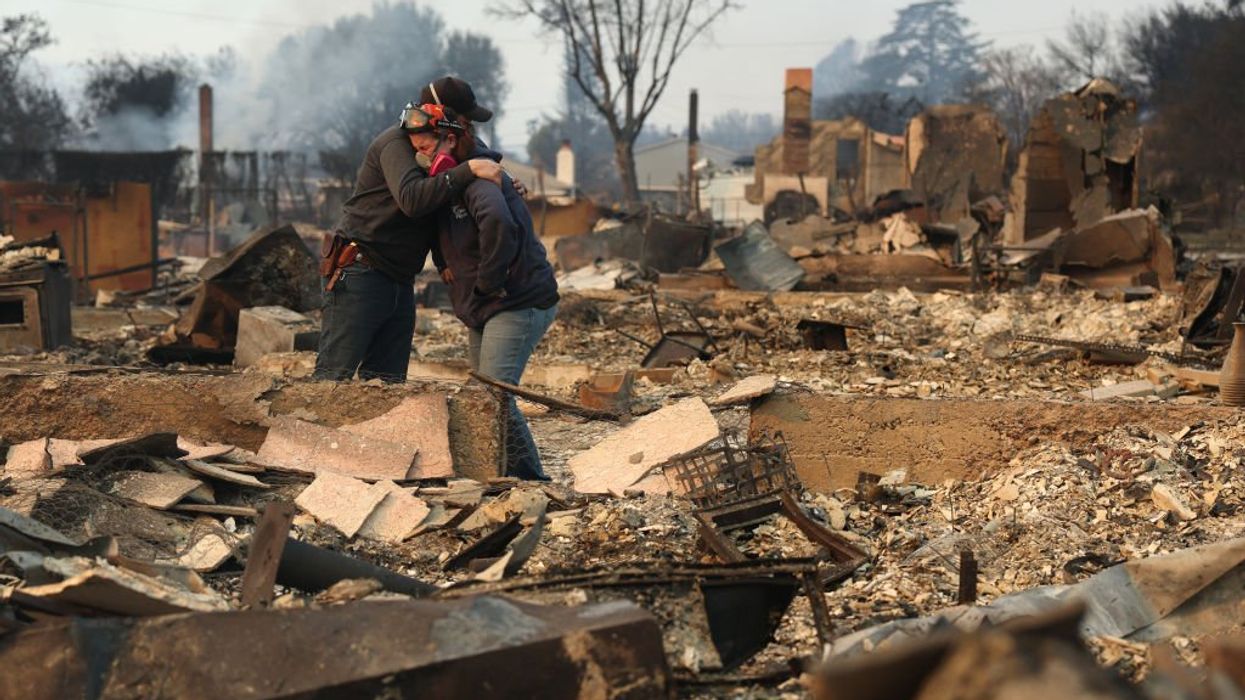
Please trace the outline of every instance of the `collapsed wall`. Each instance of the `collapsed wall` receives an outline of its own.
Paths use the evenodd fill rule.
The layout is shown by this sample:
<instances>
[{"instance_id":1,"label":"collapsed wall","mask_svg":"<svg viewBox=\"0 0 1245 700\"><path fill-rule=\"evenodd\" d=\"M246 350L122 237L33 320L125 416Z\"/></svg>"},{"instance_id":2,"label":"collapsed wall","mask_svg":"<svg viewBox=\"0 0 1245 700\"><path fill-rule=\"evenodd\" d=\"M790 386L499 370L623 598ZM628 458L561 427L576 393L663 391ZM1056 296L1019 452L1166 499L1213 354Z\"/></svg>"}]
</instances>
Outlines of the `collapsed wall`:
<instances>
[{"instance_id":1,"label":"collapsed wall","mask_svg":"<svg viewBox=\"0 0 1245 700\"><path fill-rule=\"evenodd\" d=\"M1067 231L1088 226L1111 214L1136 207L1138 200L1137 168L1142 145L1142 133L1135 101L1123 97L1118 87L1103 79L1095 79L1074 93L1067 93L1047 101L1032 122L1012 183L1011 204L1014 213L1003 230L1006 245L1017 245L1057 228Z\"/></svg>"},{"instance_id":2,"label":"collapsed wall","mask_svg":"<svg viewBox=\"0 0 1245 700\"><path fill-rule=\"evenodd\" d=\"M157 432L174 432L193 441L226 443L250 450L259 450L273 418L287 415L334 428L378 418L398 405L403 398L434 392L448 393L450 450L456 474L484 481L498 475L503 455L499 404L494 395L483 388L419 383L377 386L354 383L312 382L285 383L260 374L176 374L90 375L56 374L0 376L0 436L12 443L48 437L75 440L118 438Z\"/></svg>"}]
</instances>

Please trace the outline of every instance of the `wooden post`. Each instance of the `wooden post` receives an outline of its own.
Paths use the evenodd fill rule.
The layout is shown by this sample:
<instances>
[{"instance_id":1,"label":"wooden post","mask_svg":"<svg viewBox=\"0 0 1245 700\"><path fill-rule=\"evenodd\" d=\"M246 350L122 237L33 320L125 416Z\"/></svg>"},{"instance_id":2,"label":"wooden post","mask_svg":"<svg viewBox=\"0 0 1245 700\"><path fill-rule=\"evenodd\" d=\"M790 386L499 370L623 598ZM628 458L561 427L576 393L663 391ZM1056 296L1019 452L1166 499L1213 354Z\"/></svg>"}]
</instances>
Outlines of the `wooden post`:
<instances>
[{"instance_id":1,"label":"wooden post","mask_svg":"<svg viewBox=\"0 0 1245 700\"><path fill-rule=\"evenodd\" d=\"M256 529L251 538L241 585L241 603L247 607L265 607L272 602L274 595L274 586L279 565L295 512L295 506L291 501L271 502L264 508Z\"/></svg>"},{"instance_id":2,"label":"wooden post","mask_svg":"<svg viewBox=\"0 0 1245 700\"><path fill-rule=\"evenodd\" d=\"M978 565L973 553L970 549L960 550L958 603L964 605L970 605L975 603L977 599L977 589Z\"/></svg>"},{"instance_id":3,"label":"wooden post","mask_svg":"<svg viewBox=\"0 0 1245 700\"><path fill-rule=\"evenodd\" d=\"M200 153L199 170L199 186L200 214L207 230L206 257L212 257L215 253L214 211L211 203L212 195L213 174L211 170L211 155L213 151L214 122L213 109L213 88L204 82L199 88L199 149Z\"/></svg>"}]
</instances>

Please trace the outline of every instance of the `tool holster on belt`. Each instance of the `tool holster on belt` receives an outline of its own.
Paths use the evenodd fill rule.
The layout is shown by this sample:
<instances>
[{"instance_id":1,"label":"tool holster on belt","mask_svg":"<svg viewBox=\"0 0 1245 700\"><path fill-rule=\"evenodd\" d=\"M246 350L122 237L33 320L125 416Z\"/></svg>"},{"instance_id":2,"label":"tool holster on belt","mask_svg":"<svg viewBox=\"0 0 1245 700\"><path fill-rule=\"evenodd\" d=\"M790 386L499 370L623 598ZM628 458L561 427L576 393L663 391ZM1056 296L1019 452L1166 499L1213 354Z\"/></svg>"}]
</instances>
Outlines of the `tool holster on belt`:
<instances>
[{"instance_id":1,"label":"tool holster on belt","mask_svg":"<svg viewBox=\"0 0 1245 700\"><path fill-rule=\"evenodd\" d=\"M321 250L320 274L327 280L325 287L326 291L332 291L336 283L342 276L343 270L353 264L359 255L359 250L356 244L342 236L330 233L323 236Z\"/></svg>"}]
</instances>

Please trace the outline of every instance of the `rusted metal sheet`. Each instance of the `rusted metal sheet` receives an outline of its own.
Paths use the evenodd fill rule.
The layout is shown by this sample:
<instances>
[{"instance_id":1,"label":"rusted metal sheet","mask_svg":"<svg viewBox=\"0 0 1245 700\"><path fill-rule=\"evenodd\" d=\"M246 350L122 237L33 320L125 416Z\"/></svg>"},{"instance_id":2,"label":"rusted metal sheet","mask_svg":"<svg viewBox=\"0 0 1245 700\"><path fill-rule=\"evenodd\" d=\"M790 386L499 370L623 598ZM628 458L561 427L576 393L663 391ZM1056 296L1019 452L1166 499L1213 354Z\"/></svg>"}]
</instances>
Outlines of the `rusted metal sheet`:
<instances>
[{"instance_id":1,"label":"rusted metal sheet","mask_svg":"<svg viewBox=\"0 0 1245 700\"><path fill-rule=\"evenodd\" d=\"M619 415L629 413L635 375L633 370L621 373L603 373L595 375L579 387L579 399L581 404L589 408L608 411Z\"/></svg>"},{"instance_id":2,"label":"rusted metal sheet","mask_svg":"<svg viewBox=\"0 0 1245 700\"><path fill-rule=\"evenodd\" d=\"M715 249L726 268L727 273L739 288L748 291L790 291L804 278L804 270L775 243L762 223L754 220L744 231L742 235L718 244Z\"/></svg>"},{"instance_id":3,"label":"rusted metal sheet","mask_svg":"<svg viewBox=\"0 0 1245 700\"><path fill-rule=\"evenodd\" d=\"M74 279L92 278L91 289L143 290L151 287L155 278L154 266L157 260L151 186L140 182L116 181L103 190L89 194L76 186L31 182L0 182L0 217L7 232L20 241L36 240L57 233ZM127 269L132 271L114 275L109 273Z\"/></svg>"},{"instance_id":4,"label":"rusted metal sheet","mask_svg":"<svg viewBox=\"0 0 1245 700\"><path fill-rule=\"evenodd\" d=\"M539 593L580 589L588 592L590 600L615 600L626 597L652 610L664 627L680 624L683 620L670 618L672 610L686 612L686 606L663 605L659 602L681 599L703 611L707 618L712 643L720 657L722 668L729 669L741 664L769 643L793 597L800 588L805 574L817 574L817 563L810 559L780 559L722 564L671 564L667 562L644 562L582 571L559 576L523 577L492 583L476 583L444 591L441 596L454 597L487 592L528 592ZM673 650L673 658L678 658L681 650Z\"/></svg>"},{"instance_id":5,"label":"rusted metal sheet","mask_svg":"<svg viewBox=\"0 0 1245 700\"><path fill-rule=\"evenodd\" d=\"M158 256L155 246L155 227L151 186L145 183L129 182L114 182L108 191L95 196L88 196L84 199L86 222L85 234L86 276L99 277L90 283L93 289L145 290L154 286L155 278L154 264ZM116 275L101 276L105 273L138 267L134 271Z\"/></svg>"},{"instance_id":6,"label":"rusted metal sheet","mask_svg":"<svg viewBox=\"0 0 1245 700\"><path fill-rule=\"evenodd\" d=\"M56 232L67 261L75 278L85 275L85 212L79 191L75 187L37 182L0 181L0 215L5 233L13 236L19 242L29 242L45 238Z\"/></svg>"},{"instance_id":7,"label":"rusted metal sheet","mask_svg":"<svg viewBox=\"0 0 1245 700\"><path fill-rule=\"evenodd\" d=\"M532 605L494 597L475 597L449 601L371 601L314 610L271 610L165 616L142 620L77 618L66 623L42 625L8 635L0 650L0 667L18 670L0 675L0 697L150 697L259 699L297 697L447 697L636 698L669 697L672 691L655 618L633 604L618 602L567 608Z\"/></svg>"},{"instance_id":8,"label":"rusted metal sheet","mask_svg":"<svg viewBox=\"0 0 1245 700\"><path fill-rule=\"evenodd\" d=\"M643 266L665 273L674 273L684 269L698 267L708 257L712 233L709 227L680 220L661 218L655 218L648 223L644 233L643 254L640 260Z\"/></svg>"}]
</instances>

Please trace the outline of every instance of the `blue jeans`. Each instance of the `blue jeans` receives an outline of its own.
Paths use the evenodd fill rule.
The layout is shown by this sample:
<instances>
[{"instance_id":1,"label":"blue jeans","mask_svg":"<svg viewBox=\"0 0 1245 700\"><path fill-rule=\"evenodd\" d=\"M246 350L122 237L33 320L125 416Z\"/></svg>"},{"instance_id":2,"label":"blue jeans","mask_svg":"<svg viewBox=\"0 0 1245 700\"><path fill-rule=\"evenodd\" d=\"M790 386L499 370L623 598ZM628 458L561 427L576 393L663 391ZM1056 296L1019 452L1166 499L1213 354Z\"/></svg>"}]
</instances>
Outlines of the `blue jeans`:
<instances>
[{"instance_id":1,"label":"blue jeans","mask_svg":"<svg viewBox=\"0 0 1245 700\"><path fill-rule=\"evenodd\" d=\"M517 385L533 351L555 318L557 305L547 309L530 308L499 312L488 320L482 329L469 329L469 359L472 369L492 378ZM513 396L507 395L506 448L506 475L523 479L550 480L543 471L537 449L526 421L517 407Z\"/></svg>"},{"instance_id":2,"label":"blue jeans","mask_svg":"<svg viewBox=\"0 0 1245 700\"><path fill-rule=\"evenodd\" d=\"M398 282L381 272L357 263L345 269L332 291L324 291L324 303L318 354L313 379L342 381L352 379L356 372L362 380L378 378L388 382L404 382L408 372L415 322L414 290L412 285Z\"/></svg>"}]
</instances>

